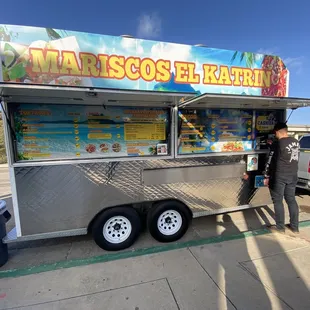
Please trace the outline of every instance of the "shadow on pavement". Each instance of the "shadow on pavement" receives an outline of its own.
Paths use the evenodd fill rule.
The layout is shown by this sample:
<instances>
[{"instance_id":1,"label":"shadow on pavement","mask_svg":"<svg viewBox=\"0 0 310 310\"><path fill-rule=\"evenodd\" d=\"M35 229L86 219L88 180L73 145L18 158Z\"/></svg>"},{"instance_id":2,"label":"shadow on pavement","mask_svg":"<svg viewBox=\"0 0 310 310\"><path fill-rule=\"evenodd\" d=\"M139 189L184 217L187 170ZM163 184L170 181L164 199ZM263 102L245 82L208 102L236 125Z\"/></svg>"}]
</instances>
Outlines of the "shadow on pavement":
<instances>
[{"instance_id":1,"label":"shadow on pavement","mask_svg":"<svg viewBox=\"0 0 310 310\"><path fill-rule=\"evenodd\" d=\"M238 299L233 297L235 296L236 285L242 290L244 289L242 283L238 284L236 282L236 277L238 276L236 272L233 268L225 268L225 265L227 265L227 261L221 262L221 258L219 261L219 265L218 277L217 281L220 282L221 280L221 270L224 266L224 275L225 289L225 293L227 297L227 303L226 308L229 309L230 307L229 302L237 309L238 307ZM259 302L260 309L273 309L271 303L264 287L262 286L258 286L258 292L255 288L255 295L259 295L259 301L257 301L253 298L253 304ZM223 222L218 224L222 226L226 230L220 235L225 236L229 235L227 227L228 226L231 232L231 229L235 235L242 233L238 228L232 221L230 215L226 214L223 217ZM238 251L238 255L246 261L250 261L251 257L249 254L247 246L245 239L239 241ZM239 278L239 282L240 280L243 278ZM254 307L251 309L255 309ZM230 227L233 226L233 228ZM242 245L239 244L242 243Z\"/></svg>"},{"instance_id":2,"label":"shadow on pavement","mask_svg":"<svg viewBox=\"0 0 310 310\"><path fill-rule=\"evenodd\" d=\"M290 257L287 251L302 248L299 244L300 239L282 235L268 235L260 237L236 240L229 243L221 243L213 246L223 250L215 259L211 269L207 262L205 266L200 260L205 258L193 254L203 267L209 276L213 279L220 290L218 300L223 300L224 295L226 305L219 303L219 309L309 309L310 297L308 286L304 279L299 267ZM261 228L261 223L270 224L274 214L268 206L239 212L242 216L242 220L248 229L240 229L232 218L235 214L224 214L221 222L216 219L222 216L212 216L205 218L196 219L193 225L199 234L187 237L193 239L205 238L220 235L224 237L242 233L247 230ZM42 250L47 257L54 251L53 246L61 246L65 247L63 258L67 259L72 247L77 247L81 244L86 245L91 249L88 255L83 247L79 258L84 258L94 253L92 249L96 246L88 236L66 238L27 242L10 245L10 253L11 259L19 256L18 260L24 260ZM135 248L160 244L156 242L150 241L149 237L142 236L146 242L138 243ZM13 215L11 195L4 195L0 197L6 201L9 210ZM290 248L284 248L279 241L284 238L290 239ZM310 206L300 204L301 211L310 213ZM228 255L221 255L228 246L232 247ZM24 255L17 249L32 249ZM10 220L8 230L14 226L14 221ZM242 307L240 303L241 296L246 307ZM104 255L103 251L94 252ZM25 267L23 262L19 267Z\"/></svg>"},{"instance_id":3,"label":"shadow on pavement","mask_svg":"<svg viewBox=\"0 0 310 310\"><path fill-rule=\"evenodd\" d=\"M239 263L243 270L243 272L247 272L252 277L262 285L255 286L255 290L248 296L243 297L248 300L247 304L253 309L309 309L310 301L310 293L307 285L302 278L302 276L295 266L286 252L280 243L278 238L292 238L288 236L267 235L263 237L250 238L251 248L247 239L239 240L238 245L235 250L239 253L232 253L232 256L243 258ZM227 298L227 308L229 308L228 302L238 308L238 299L233 297L236 296L236 285L238 290L242 290L246 294L249 290L250 282L243 282L237 279L238 273L234 268L225 268L227 265L227 259L222 262L219 257L219 276L224 265L225 291ZM241 233L237 226L231 220L230 215L227 214L223 216L223 222L219 224L226 229L222 234L222 236ZM260 222L259 217L262 216L264 221L269 225L269 220L265 217L265 213L261 209L257 209L250 212L244 212L244 216L247 223L251 222L253 226L253 218L256 218L258 225ZM220 282L220 275L217 281ZM297 244L299 239L295 239ZM229 228L229 234L227 227Z\"/></svg>"}]
</instances>

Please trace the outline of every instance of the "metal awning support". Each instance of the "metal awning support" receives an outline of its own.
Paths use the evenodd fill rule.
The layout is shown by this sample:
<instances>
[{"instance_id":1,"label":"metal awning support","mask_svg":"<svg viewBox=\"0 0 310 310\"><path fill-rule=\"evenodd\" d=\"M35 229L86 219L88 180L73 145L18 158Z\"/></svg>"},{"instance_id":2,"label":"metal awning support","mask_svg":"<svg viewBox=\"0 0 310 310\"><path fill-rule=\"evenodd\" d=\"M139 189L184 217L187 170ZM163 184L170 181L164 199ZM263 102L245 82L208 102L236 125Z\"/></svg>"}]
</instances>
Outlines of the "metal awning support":
<instances>
[{"instance_id":1,"label":"metal awning support","mask_svg":"<svg viewBox=\"0 0 310 310\"><path fill-rule=\"evenodd\" d=\"M124 91L116 89L103 89L79 87L72 87L49 85L44 86L32 85L10 84L2 84L0 87L0 95L4 101L8 103L12 102L17 103L32 103L36 104L40 103L49 104L74 104L114 106L138 106L161 107L166 107L175 106L181 98L191 98L193 94L168 92L138 91Z\"/></svg>"},{"instance_id":2,"label":"metal awning support","mask_svg":"<svg viewBox=\"0 0 310 310\"><path fill-rule=\"evenodd\" d=\"M231 108L254 109L293 109L310 106L310 99L296 98L285 98L265 97L255 96L235 95L213 94L208 94L208 93L184 101L179 103L179 108Z\"/></svg>"}]
</instances>

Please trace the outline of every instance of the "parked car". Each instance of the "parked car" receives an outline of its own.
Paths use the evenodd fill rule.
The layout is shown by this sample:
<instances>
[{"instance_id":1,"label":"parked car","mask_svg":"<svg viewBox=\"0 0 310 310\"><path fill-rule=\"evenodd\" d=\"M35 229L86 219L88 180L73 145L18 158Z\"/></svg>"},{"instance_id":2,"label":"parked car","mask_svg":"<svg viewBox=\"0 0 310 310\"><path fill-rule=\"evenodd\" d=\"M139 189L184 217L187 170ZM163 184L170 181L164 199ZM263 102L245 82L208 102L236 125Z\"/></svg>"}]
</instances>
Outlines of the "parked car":
<instances>
[{"instance_id":1,"label":"parked car","mask_svg":"<svg viewBox=\"0 0 310 310\"><path fill-rule=\"evenodd\" d=\"M304 135L300 140L300 155L298 173L298 182L297 187L302 188L309 190L310 190L310 134L306 135Z\"/></svg>"}]
</instances>

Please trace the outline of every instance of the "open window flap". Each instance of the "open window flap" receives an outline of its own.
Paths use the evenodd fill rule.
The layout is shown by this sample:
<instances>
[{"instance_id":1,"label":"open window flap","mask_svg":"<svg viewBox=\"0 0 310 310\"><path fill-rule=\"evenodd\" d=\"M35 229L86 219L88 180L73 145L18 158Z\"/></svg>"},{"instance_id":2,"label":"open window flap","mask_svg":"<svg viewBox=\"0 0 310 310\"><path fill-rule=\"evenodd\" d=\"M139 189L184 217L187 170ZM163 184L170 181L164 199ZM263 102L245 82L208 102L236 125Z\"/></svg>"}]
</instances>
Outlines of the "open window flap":
<instances>
[{"instance_id":1,"label":"open window flap","mask_svg":"<svg viewBox=\"0 0 310 310\"><path fill-rule=\"evenodd\" d=\"M123 91L115 89L104 89L88 88L68 87L46 86L11 84L9 85L0 85L0 96L8 103L21 103L68 104L102 105L107 106L111 105L116 106L137 106L168 107L176 105L179 102L180 98L184 98L188 99L194 95L188 94L156 92L127 91Z\"/></svg>"},{"instance_id":2,"label":"open window flap","mask_svg":"<svg viewBox=\"0 0 310 310\"><path fill-rule=\"evenodd\" d=\"M264 97L254 96L234 95L230 95L204 94L184 101L178 104L179 108L230 108L253 109L294 109L302 107L310 107L310 99L294 98L285 97L287 98Z\"/></svg>"}]
</instances>

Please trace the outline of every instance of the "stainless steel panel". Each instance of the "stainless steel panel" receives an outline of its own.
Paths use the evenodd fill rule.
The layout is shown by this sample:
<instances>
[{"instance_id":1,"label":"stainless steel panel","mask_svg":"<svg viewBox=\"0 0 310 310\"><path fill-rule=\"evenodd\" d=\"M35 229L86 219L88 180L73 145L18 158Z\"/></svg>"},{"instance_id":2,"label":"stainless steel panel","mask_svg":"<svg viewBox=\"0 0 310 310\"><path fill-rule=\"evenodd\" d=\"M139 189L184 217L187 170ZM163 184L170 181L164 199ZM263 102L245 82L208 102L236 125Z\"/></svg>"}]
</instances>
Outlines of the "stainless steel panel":
<instances>
[{"instance_id":1,"label":"stainless steel panel","mask_svg":"<svg viewBox=\"0 0 310 310\"><path fill-rule=\"evenodd\" d=\"M195 212L205 211L207 214L218 213L222 210L235 210L237 206L251 205L256 206L270 204L270 197L267 189L252 190L248 182L243 181L241 177L242 171L245 171L246 165L243 161L243 156L222 156L214 158L194 158L186 159L137 161L53 166L19 167L14 168L15 173L21 223L22 235L29 235L49 233L83 228L87 227L90 221L100 210L111 206L148 201L173 198L183 201ZM150 179L143 185L143 174L148 173L146 170L162 168L180 168L182 172L186 167L198 174L198 170L204 171L197 178L178 179L174 178L164 181L159 179L154 182ZM224 167L233 166L237 167L236 171L227 172L228 178L220 179L213 179L203 178L204 172L210 167L214 173L222 174Z\"/></svg>"},{"instance_id":2,"label":"stainless steel panel","mask_svg":"<svg viewBox=\"0 0 310 310\"><path fill-rule=\"evenodd\" d=\"M78 229L74 229L70 230L60 231L45 233L35 234L18 237L17 238L16 231L14 229L8 233L6 237L3 240L4 243L10 243L19 242L32 241L46 239L58 238L76 236L82 235L86 235L87 233L87 228L82 228Z\"/></svg>"},{"instance_id":3,"label":"stainless steel panel","mask_svg":"<svg viewBox=\"0 0 310 310\"><path fill-rule=\"evenodd\" d=\"M155 160L145 161L144 165L145 169L164 168L181 167L204 166L218 165L227 164L240 163L245 155L230 156L230 155L223 156L220 155L215 157L203 157L195 158L191 157L185 158L181 158L170 160Z\"/></svg>"},{"instance_id":4,"label":"stainless steel panel","mask_svg":"<svg viewBox=\"0 0 310 310\"><path fill-rule=\"evenodd\" d=\"M15 171L20 214L22 235L36 234L82 228L87 227L91 219L102 209L108 206L137 202L143 199L143 190L140 179L142 166L142 162L120 162L118 163L107 163L78 165L33 167L21 168L15 168Z\"/></svg>"},{"instance_id":5,"label":"stainless steel panel","mask_svg":"<svg viewBox=\"0 0 310 310\"><path fill-rule=\"evenodd\" d=\"M190 182L183 182L180 180L176 183L165 183L165 180L159 185L157 181L149 184L144 184L144 196L145 200L158 200L170 198L174 198L182 201L190 207L194 213L204 211L208 214L212 214L234 210L239 206L249 205L255 207L272 203L268 188L253 189L253 182L244 181L241 176L242 169L235 174L230 175L227 173L227 178L221 180L215 177L212 181L206 177L205 180ZM156 161L149 161L145 162L145 169L197 167L200 169L211 166L218 168L218 176L226 165L235 165L239 167L244 164L243 172L246 172L246 156L242 155L228 155L213 157L185 158L181 158L172 160ZM264 160L265 154L260 154L260 160Z\"/></svg>"},{"instance_id":6,"label":"stainless steel panel","mask_svg":"<svg viewBox=\"0 0 310 310\"><path fill-rule=\"evenodd\" d=\"M212 179L234 178L237 177L241 178L243 174L244 170L244 165L240 164L236 164L232 165L208 166L188 167L170 168L165 168L149 170L144 170L143 175L143 183L147 186L167 184L182 183L190 183L204 181Z\"/></svg>"},{"instance_id":7,"label":"stainless steel panel","mask_svg":"<svg viewBox=\"0 0 310 310\"><path fill-rule=\"evenodd\" d=\"M189 206L194 211L192 212L204 210L209 211L211 215L214 210L218 210L222 209L231 208L248 204L255 206L263 205L271 203L269 193L264 189L260 189L252 192L247 183L242 180L237 178L231 179L210 180L202 182L184 183L165 184L154 186L145 186L144 191L148 200L156 200L165 199L168 197L174 198L182 201Z\"/></svg>"}]
</instances>

